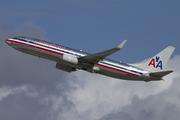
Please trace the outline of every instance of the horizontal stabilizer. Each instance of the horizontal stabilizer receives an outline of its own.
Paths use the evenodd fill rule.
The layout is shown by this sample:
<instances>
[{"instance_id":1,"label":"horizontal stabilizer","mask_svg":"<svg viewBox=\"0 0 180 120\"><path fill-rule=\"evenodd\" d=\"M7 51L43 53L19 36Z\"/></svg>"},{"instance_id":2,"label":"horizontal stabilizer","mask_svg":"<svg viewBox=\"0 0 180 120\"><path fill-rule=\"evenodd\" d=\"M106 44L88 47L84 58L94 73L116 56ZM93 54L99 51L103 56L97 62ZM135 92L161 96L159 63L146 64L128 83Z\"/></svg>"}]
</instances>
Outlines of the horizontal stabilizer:
<instances>
[{"instance_id":1,"label":"horizontal stabilizer","mask_svg":"<svg viewBox=\"0 0 180 120\"><path fill-rule=\"evenodd\" d=\"M171 70L167 71L155 72L150 73L150 76L157 77L162 77L166 75L171 73L172 72L174 71Z\"/></svg>"}]
</instances>

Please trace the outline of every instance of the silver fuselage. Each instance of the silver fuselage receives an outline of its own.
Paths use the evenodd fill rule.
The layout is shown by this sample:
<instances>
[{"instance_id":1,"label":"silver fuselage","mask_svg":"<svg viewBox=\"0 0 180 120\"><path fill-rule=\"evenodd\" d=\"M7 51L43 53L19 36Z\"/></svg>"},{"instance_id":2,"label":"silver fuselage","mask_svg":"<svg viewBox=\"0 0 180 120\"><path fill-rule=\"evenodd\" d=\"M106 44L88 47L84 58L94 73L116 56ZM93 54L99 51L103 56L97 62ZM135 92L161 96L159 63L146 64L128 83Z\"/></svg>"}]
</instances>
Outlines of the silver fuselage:
<instances>
[{"instance_id":1,"label":"silver fuselage","mask_svg":"<svg viewBox=\"0 0 180 120\"><path fill-rule=\"evenodd\" d=\"M85 56L90 54L77 50L73 49L60 45L49 42L42 40L25 37L19 37L21 38L16 39L18 38L7 39L6 42L9 45L15 49L22 52L33 55L39 57L54 61L59 63L63 63L63 61L61 59L63 55L71 55L77 57L77 58ZM115 78L128 80L147 81L155 80L159 80L159 78L153 78L149 76L149 72L145 70L126 64L112 60L108 59L103 59L105 60L100 61L97 63L93 64L85 63L82 61L78 61L78 64L68 64L68 66L78 69L85 70L89 72L96 73L108 76ZM98 71L97 71L93 69L94 65L96 67L98 67Z\"/></svg>"}]
</instances>

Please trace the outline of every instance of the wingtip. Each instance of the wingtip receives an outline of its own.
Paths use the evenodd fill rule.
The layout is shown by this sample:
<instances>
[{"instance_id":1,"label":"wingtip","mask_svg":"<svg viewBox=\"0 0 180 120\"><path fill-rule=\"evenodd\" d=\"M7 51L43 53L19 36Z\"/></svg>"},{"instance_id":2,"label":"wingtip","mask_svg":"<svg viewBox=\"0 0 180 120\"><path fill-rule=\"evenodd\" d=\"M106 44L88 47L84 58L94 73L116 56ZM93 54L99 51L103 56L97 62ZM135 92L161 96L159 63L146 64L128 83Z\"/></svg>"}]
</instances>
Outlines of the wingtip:
<instances>
[{"instance_id":1,"label":"wingtip","mask_svg":"<svg viewBox=\"0 0 180 120\"><path fill-rule=\"evenodd\" d=\"M125 39L122 43L117 46L117 48L121 49L123 47L127 40Z\"/></svg>"},{"instance_id":2,"label":"wingtip","mask_svg":"<svg viewBox=\"0 0 180 120\"><path fill-rule=\"evenodd\" d=\"M175 50L175 47L171 46L168 46L168 48Z\"/></svg>"}]
</instances>

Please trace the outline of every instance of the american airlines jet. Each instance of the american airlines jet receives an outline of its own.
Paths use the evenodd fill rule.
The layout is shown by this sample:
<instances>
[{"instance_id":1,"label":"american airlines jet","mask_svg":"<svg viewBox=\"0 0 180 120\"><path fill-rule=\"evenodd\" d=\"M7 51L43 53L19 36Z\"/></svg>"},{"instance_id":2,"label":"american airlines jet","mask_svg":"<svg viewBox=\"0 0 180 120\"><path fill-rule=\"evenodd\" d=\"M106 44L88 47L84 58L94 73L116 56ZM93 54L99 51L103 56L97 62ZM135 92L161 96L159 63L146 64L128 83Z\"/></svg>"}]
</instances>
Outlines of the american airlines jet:
<instances>
[{"instance_id":1,"label":"american airlines jet","mask_svg":"<svg viewBox=\"0 0 180 120\"><path fill-rule=\"evenodd\" d=\"M87 71L92 73L96 73L108 76L115 78L128 80L141 81L154 81L163 80L162 77L174 71L171 70L165 71L163 71L163 69L168 61L173 52L175 48L171 46L169 46L156 55L145 62L137 64L127 64L108 59L106 57L118 51L122 48L126 41L125 39L121 44L120 44L116 47L105 51L93 54L91 54L77 50L53 43L42 40L26 37L14 37L16 38L7 39L6 42L9 45L13 48L19 51L36 56L42 58L48 59L56 62L56 68L67 72L70 72L78 70L78 69Z\"/></svg>"}]
</instances>

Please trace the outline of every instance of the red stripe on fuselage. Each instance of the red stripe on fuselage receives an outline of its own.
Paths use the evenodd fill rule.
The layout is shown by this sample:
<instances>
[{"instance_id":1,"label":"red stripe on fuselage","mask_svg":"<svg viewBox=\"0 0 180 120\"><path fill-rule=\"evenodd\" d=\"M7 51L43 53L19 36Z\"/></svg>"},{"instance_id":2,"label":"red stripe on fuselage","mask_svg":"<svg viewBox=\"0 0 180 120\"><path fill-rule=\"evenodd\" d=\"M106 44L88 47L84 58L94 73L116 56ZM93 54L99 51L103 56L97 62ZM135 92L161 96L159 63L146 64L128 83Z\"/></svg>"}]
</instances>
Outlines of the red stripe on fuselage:
<instances>
[{"instance_id":1,"label":"red stripe on fuselage","mask_svg":"<svg viewBox=\"0 0 180 120\"><path fill-rule=\"evenodd\" d=\"M28 43L29 44L21 42L7 39L6 41L8 41L20 44L24 45L28 45L28 46L36 48L50 52L55 53L61 55L63 55L63 53L58 52L44 48L38 46L32 45L31 45ZM106 68L118 71L124 73L135 76L139 77L140 76L126 71L125 71L115 68L101 64L95 63L95 65L101 66Z\"/></svg>"},{"instance_id":2,"label":"red stripe on fuselage","mask_svg":"<svg viewBox=\"0 0 180 120\"><path fill-rule=\"evenodd\" d=\"M62 53L51 50L37 46L29 44L30 43L26 44L28 43L25 43L17 41L9 40L5 40L8 41L20 44L25 45L36 48L50 52L55 53L60 55L64 55Z\"/></svg>"},{"instance_id":3,"label":"red stripe on fuselage","mask_svg":"<svg viewBox=\"0 0 180 120\"><path fill-rule=\"evenodd\" d=\"M95 65L101 66L107 68L118 71L124 73L135 76L139 77L140 76L126 71L125 71L115 68L101 64L95 63Z\"/></svg>"}]
</instances>

